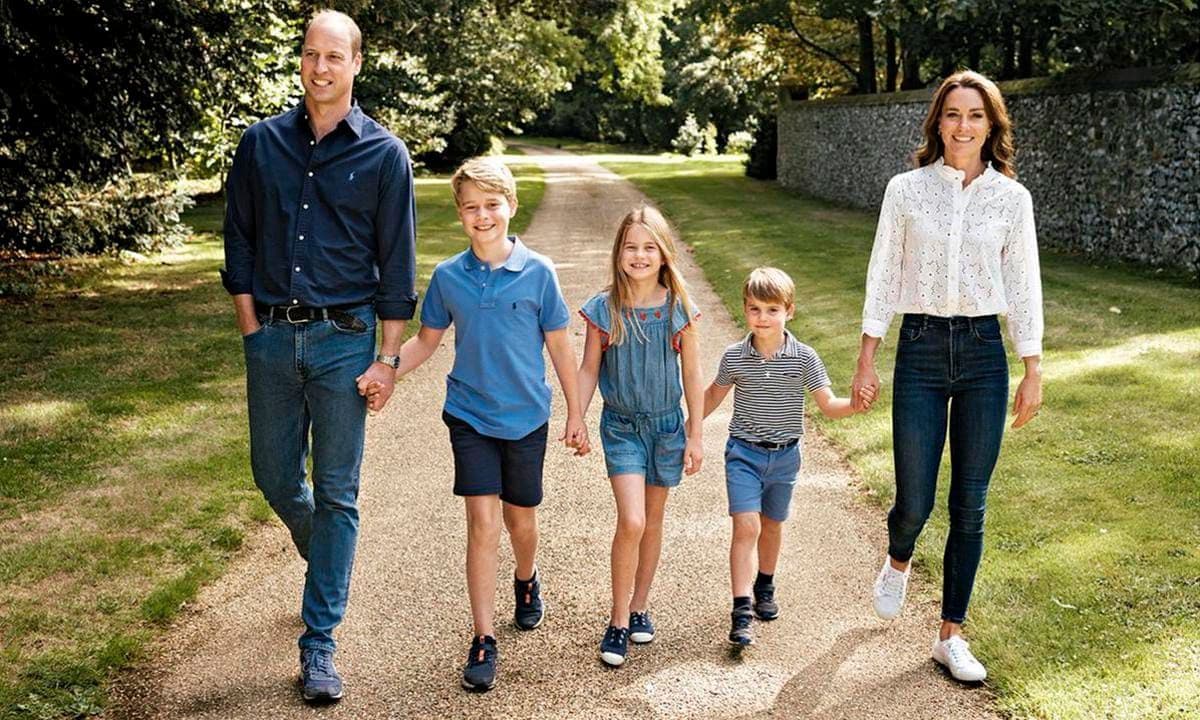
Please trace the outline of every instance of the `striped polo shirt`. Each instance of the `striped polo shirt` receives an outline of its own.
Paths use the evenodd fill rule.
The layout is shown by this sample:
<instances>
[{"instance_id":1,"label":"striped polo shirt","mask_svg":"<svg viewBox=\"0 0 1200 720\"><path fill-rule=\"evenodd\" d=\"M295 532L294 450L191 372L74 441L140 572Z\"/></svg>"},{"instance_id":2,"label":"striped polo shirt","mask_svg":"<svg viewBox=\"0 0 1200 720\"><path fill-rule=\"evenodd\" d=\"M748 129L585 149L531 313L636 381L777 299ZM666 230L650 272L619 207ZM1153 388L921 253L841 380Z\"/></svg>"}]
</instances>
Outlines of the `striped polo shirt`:
<instances>
[{"instance_id":1,"label":"striped polo shirt","mask_svg":"<svg viewBox=\"0 0 1200 720\"><path fill-rule=\"evenodd\" d=\"M812 347L798 341L786 328L784 344L774 356L765 359L753 346L751 334L726 349L721 359L715 383L724 386L734 385L734 408L729 430L730 436L753 442L785 443L802 436L805 401L805 390L812 392L831 385L825 366Z\"/></svg>"}]
</instances>

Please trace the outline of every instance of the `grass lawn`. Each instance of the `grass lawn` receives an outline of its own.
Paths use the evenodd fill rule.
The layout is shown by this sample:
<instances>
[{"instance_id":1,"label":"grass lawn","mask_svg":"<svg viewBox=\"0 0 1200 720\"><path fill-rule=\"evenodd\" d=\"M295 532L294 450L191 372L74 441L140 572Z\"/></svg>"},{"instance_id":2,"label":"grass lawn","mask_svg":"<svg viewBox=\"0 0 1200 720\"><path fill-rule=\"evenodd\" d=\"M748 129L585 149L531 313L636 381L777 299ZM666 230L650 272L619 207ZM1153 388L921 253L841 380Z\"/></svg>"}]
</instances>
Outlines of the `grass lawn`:
<instances>
[{"instance_id":1,"label":"grass lawn","mask_svg":"<svg viewBox=\"0 0 1200 720\"><path fill-rule=\"evenodd\" d=\"M1200 292L1192 282L1156 279L1141 270L1097 268L1079 259L1044 253L1042 260L1047 325L1044 366L1045 404L1037 420L1019 431L1008 431L990 495L986 552L973 599L969 629L974 648L988 667L1002 709L1017 718L1200 718L1200 342ZM638 163L626 155L605 164L636 184L668 212L731 313L741 318L740 283L753 266L774 264L792 274L798 286L798 313L790 328L823 355L839 394L847 394L857 352L865 272L874 232L876 213L849 210L785 193L774 184L746 179L737 160L649 157ZM864 494L879 507L879 523L892 497L889 384L895 344L894 329L882 346L877 365L886 387L874 413L838 423L816 421L845 451L864 481ZM916 591L935 595L940 591L941 559L947 528L945 480L934 515L918 546ZM1013 390L1021 375L1020 361L1010 358Z\"/></svg>"},{"instance_id":2,"label":"grass lawn","mask_svg":"<svg viewBox=\"0 0 1200 720\"><path fill-rule=\"evenodd\" d=\"M197 206L186 218L196 232L186 245L135 265L90 261L29 301L0 303L0 356L6 359L0 381L0 719L88 716L103 710L105 680L111 671L136 659L146 640L163 627L204 583L215 578L256 525L278 522L254 486L249 472L242 352L228 296L220 286L222 205ZM436 262L466 247L446 178L417 179L419 290L423 290ZM545 186L535 167L517 166L522 208L512 227L522 232L539 203Z\"/></svg>"}]
</instances>

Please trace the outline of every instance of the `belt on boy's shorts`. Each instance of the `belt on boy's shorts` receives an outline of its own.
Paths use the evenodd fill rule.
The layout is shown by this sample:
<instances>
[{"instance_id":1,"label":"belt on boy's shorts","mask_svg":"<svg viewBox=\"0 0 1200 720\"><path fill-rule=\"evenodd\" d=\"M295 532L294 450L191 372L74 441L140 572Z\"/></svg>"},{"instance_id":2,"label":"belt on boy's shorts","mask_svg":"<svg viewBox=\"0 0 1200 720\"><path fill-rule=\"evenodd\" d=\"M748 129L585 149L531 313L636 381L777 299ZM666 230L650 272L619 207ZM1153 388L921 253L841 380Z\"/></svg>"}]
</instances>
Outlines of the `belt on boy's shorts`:
<instances>
[{"instance_id":1,"label":"belt on boy's shorts","mask_svg":"<svg viewBox=\"0 0 1200 720\"><path fill-rule=\"evenodd\" d=\"M300 324L328 320L348 327L357 331L365 330L367 326L363 321L346 311L346 309L357 307L364 303L357 303L353 305L334 307L288 306L272 306L256 303L256 310L260 313L268 316L268 321L282 320L291 324Z\"/></svg>"},{"instance_id":2,"label":"belt on boy's shorts","mask_svg":"<svg viewBox=\"0 0 1200 720\"><path fill-rule=\"evenodd\" d=\"M795 445L799 442L799 438L795 438L781 443L773 442L747 440L743 438L737 438L737 439L754 446L773 451L791 447Z\"/></svg>"}]
</instances>

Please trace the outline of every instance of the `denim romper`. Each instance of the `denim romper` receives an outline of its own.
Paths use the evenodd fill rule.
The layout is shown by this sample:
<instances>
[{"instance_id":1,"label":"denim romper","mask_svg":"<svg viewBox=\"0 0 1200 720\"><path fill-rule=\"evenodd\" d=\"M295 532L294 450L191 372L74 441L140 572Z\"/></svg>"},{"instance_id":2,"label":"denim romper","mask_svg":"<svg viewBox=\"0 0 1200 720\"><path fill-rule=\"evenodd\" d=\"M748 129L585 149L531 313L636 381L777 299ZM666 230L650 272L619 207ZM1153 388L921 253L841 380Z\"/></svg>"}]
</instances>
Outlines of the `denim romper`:
<instances>
[{"instance_id":1,"label":"denim romper","mask_svg":"<svg viewBox=\"0 0 1200 720\"><path fill-rule=\"evenodd\" d=\"M601 292L590 299L580 311L581 316L601 333L603 346L599 375L599 390L605 402L601 416L600 432L608 475L642 474L647 484L673 488L681 482L686 437L681 406L682 390L679 360L680 334L700 313L693 308L691 317L669 296L666 304L652 308L635 308L636 322L629 314L624 318L626 339L619 345L608 345L610 318L607 292Z\"/></svg>"}]
</instances>

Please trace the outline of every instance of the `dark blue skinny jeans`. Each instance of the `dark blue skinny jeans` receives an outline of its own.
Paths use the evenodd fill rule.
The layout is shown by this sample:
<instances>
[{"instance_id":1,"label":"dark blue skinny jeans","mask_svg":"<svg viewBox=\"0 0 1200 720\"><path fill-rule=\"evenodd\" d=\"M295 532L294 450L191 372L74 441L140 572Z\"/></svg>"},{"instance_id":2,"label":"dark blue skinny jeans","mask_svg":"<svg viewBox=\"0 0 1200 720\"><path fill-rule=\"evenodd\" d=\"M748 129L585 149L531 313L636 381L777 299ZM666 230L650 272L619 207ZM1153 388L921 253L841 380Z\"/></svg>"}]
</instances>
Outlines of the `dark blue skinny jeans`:
<instances>
[{"instance_id":1,"label":"dark blue skinny jeans","mask_svg":"<svg viewBox=\"0 0 1200 720\"><path fill-rule=\"evenodd\" d=\"M908 313L902 323L893 381L893 435L897 498L888 516L889 556L904 563L911 559L916 541L934 505L939 468L949 426L951 471L949 497L949 533L945 548L941 619L963 623L982 552L987 489L1000 449L1006 417L1009 373L997 317L941 317Z\"/></svg>"}]
</instances>

